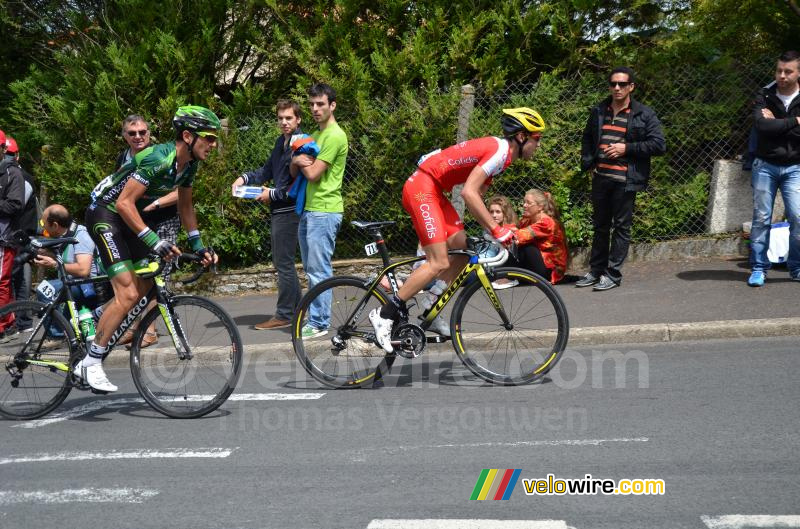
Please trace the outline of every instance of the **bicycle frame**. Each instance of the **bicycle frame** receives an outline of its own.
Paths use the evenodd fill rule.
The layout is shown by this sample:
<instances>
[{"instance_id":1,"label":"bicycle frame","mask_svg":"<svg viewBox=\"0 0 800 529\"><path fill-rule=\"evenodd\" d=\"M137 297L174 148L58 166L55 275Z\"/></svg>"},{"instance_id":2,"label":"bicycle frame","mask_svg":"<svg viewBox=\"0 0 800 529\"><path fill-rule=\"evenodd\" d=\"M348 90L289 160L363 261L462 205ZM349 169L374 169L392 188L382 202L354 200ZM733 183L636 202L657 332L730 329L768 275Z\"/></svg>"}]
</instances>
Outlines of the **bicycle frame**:
<instances>
[{"instance_id":1,"label":"bicycle frame","mask_svg":"<svg viewBox=\"0 0 800 529\"><path fill-rule=\"evenodd\" d=\"M468 257L468 262L462 269L444 292L440 294L431 308L423 312L424 317L421 326L426 331L434 319L441 313L457 291L465 282L470 275L474 272L487 294L490 301L505 325L509 326L510 322L497 296L491 283L490 273L487 273L487 267L479 263L478 255L474 252L458 249L448 250L448 255L460 255ZM389 280L393 293L397 294L399 290L394 272L396 268L409 265L426 259L423 255L391 263L389 254L384 239L379 230L370 230L375 240L375 244L384 264L384 268L368 286L369 291L362 302L356 307L356 311L351 318L358 318L366 303L370 293L381 293L377 287L382 276L386 275ZM382 296L378 296L384 302ZM357 336L360 333L352 333Z\"/></svg>"},{"instance_id":2,"label":"bicycle frame","mask_svg":"<svg viewBox=\"0 0 800 529\"><path fill-rule=\"evenodd\" d=\"M121 337L153 299L157 300L158 307L181 360L192 358L191 351L180 323L176 325L167 298L165 283L160 274L162 266L156 262L151 262L145 267L137 269L135 273L144 279L154 278L154 283L147 293L131 308L113 334L108 343L109 350L118 342ZM55 299L48 304L44 314L22 348L21 353L26 350L39 328L57 307L65 303L69 312L69 320L74 332L71 346L85 349L88 345L85 341L80 330L77 307L70 287L91 283L100 283L109 279L107 275L84 278L71 278L66 275L62 256L59 251L55 256L57 272L63 285ZM63 362L44 359L28 359L27 363L52 368L58 371L69 372L72 368ZM40 354L41 343L34 354Z\"/></svg>"}]
</instances>

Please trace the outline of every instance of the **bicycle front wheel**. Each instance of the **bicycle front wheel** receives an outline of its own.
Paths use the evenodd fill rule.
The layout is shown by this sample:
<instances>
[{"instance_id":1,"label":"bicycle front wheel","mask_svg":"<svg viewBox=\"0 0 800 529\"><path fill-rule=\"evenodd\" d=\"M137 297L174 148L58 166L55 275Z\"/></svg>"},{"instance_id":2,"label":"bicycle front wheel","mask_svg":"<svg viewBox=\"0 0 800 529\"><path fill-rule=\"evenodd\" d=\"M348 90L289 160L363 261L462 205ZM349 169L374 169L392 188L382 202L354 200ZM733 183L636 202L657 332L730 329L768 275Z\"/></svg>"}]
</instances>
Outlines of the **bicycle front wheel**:
<instances>
[{"instance_id":1,"label":"bicycle front wheel","mask_svg":"<svg viewBox=\"0 0 800 529\"><path fill-rule=\"evenodd\" d=\"M5 306L0 311L0 321L8 321L13 313L26 311L32 318L33 332L19 332L0 345L0 415L13 420L29 420L41 417L58 407L67 397L72 387L70 379L70 368L77 360L77 348L73 349L74 333L66 319L57 309L52 311L49 318L45 319L45 313L48 305L37 301L18 301ZM6 333L15 328L12 321Z\"/></svg>"},{"instance_id":2,"label":"bicycle front wheel","mask_svg":"<svg viewBox=\"0 0 800 529\"><path fill-rule=\"evenodd\" d=\"M134 382L140 394L151 407L168 417L177 418L195 418L203 416L215 410L225 402L235 388L241 372L243 360L243 346L235 323L223 308L208 299L194 296L176 296L170 299L168 315L179 341L174 344L159 306L148 312L144 317L132 342L130 364ZM146 329L153 323L160 338L159 342L146 348L141 347Z\"/></svg>"},{"instance_id":3,"label":"bicycle front wheel","mask_svg":"<svg viewBox=\"0 0 800 529\"><path fill-rule=\"evenodd\" d=\"M357 277L333 277L318 283L303 297L292 324L292 340L296 356L308 373L320 383L333 388L353 388L372 383L377 369L387 354L373 342L374 332L368 317L369 311L386 303L386 295L378 291L368 291L364 280ZM313 329L313 334L302 335L304 327Z\"/></svg>"},{"instance_id":4,"label":"bicycle front wheel","mask_svg":"<svg viewBox=\"0 0 800 529\"><path fill-rule=\"evenodd\" d=\"M451 319L454 348L464 365L477 376L492 383L503 385L518 385L530 383L542 377L556 364L568 341L569 327L567 311L561 298L548 281L532 272L516 268L499 268L495 273L497 307L479 280L466 286L456 302ZM508 324L504 323L499 308L507 316Z\"/></svg>"}]
</instances>

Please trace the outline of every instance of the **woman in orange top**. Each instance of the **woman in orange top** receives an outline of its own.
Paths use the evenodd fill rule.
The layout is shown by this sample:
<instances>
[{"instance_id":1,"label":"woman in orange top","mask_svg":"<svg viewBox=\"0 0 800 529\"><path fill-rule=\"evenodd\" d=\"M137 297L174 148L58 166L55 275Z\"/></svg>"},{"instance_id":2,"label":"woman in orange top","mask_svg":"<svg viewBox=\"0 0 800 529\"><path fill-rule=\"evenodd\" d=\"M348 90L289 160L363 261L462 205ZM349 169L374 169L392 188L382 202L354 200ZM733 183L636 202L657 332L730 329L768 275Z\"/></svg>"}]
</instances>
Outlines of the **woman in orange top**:
<instances>
[{"instance_id":1,"label":"woman in orange top","mask_svg":"<svg viewBox=\"0 0 800 529\"><path fill-rule=\"evenodd\" d=\"M549 193L534 188L526 192L523 205L523 214L518 225L516 236L518 247L518 253L517 258L520 265L548 279L554 284L560 282L564 279L568 261L568 251L564 231L559 221L559 212Z\"/></svg>"}]
</instances>

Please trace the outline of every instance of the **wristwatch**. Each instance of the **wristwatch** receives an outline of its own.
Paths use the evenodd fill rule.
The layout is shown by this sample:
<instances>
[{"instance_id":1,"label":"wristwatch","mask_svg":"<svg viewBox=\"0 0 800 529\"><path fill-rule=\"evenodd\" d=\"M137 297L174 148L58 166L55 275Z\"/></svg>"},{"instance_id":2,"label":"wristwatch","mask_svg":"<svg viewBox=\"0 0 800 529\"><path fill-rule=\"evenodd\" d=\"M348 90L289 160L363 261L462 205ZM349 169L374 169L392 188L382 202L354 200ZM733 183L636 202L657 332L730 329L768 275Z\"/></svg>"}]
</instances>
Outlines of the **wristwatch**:
<instances>
[{"instance_id":1,"label":"wristwatch","mask_svg":"<svg viewBox=\"0 0 800 529\"><path fill-rule=\"evenodd\" d=\"M160 208L160 204L159 199L156 199L153 203L153 205L155 209L159 209Z\"/></svg>"}]
</instances>

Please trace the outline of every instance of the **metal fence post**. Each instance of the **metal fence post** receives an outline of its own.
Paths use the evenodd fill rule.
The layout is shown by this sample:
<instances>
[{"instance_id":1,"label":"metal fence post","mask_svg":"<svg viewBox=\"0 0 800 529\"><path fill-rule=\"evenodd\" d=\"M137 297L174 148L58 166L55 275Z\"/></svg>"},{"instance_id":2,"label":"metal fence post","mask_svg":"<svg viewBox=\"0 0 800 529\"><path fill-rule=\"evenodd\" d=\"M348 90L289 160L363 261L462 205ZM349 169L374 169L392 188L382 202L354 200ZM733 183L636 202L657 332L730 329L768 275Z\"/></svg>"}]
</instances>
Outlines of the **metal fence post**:
<instances>
[{"instance_id":1,"label":"metal fence post","mask_svg":"<svg viewBox=\"0 0 800 529\"><path fill-rule=\"evenodd\" d=\"M468 140L468 136L470 117L474 107L475 95L475 89L472 85L468 84L461 87L461 97L459 106L457 136L458 143ZM463 185L458 185L453 187L451 194L451 202L461 218L464 216L465 205L460 193Z\"/></svg>"}]
</instances>

